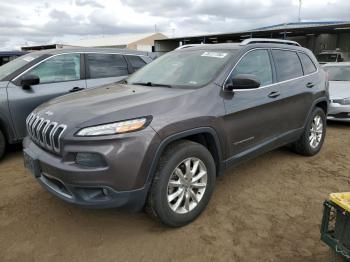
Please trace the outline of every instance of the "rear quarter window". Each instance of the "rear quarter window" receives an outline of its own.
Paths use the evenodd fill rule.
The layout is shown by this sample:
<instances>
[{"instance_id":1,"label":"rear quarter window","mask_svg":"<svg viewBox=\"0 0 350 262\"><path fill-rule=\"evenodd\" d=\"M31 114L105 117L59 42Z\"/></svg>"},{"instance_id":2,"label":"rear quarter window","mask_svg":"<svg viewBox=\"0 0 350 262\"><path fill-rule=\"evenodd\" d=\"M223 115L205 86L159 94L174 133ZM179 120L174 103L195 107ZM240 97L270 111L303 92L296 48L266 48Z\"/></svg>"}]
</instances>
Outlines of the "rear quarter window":
<instances>
[{"instance_id":1,"label":"rear quarter window","mask_svg":"<svg viewBox=\"0 0 350 262\"><path fill-rule=\"evenodd\" d=\"M277 79L279 82L284 81L303 76L303 72L301 63L299 58L296 52L295 51L283 50L272 50L273 57L275 62L277 74Z\"/></svg>"},{"instance_id":2,"label":"rear quarter window","mask_svg":"<svg viewBox=\"0 0 350 262\"><path fill-rule=\"evenodd\" d=\"M313 73L317 71L317 69L315 65L309 56L303 53L299 53L300 60L301 60L305 75Z\"/></svg>"},{"instance_id":3,"label":"rear quarter window","mask_svg":"<svg viewBox=\"0 0 350 262\"><path fill-rule=\"evenodd\" d=\"M132 67L135 71L141 68L145 65L146 65L146 62L138 56L136 56L128 55L127 58L129 61Z\"/></svg>"}]
</instances>

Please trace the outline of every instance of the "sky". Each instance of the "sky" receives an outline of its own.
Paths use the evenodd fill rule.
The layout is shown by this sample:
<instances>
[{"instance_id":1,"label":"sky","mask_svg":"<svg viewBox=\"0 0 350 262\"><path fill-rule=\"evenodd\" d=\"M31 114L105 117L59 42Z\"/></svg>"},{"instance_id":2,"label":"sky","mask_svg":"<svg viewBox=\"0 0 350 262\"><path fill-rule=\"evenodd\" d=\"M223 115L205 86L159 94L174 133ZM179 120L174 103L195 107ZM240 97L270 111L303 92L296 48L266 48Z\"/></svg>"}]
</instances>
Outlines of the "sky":
<instances>
[{"instance_id":1,"label":"sky","mask_svg":"<svg viewBox=\"0 0 350 262\"><path fill-rule=\"evenodd\" d=\"M55 43L68 43L82 39L122 34L152 33L156 30L163 33L169 37L195 35L205 33L216 33L233 32L261 27L276 24L298 21L298 8L299 0L165 0L161 1L151 0L58 0L54 1L42 0L15 0L5 1L1 0L0 5L0 50L13 50L18 49L22 46ZM311 21L350 20L350 0L302 0L301 21Z\"/></svg>"}]
</instances>

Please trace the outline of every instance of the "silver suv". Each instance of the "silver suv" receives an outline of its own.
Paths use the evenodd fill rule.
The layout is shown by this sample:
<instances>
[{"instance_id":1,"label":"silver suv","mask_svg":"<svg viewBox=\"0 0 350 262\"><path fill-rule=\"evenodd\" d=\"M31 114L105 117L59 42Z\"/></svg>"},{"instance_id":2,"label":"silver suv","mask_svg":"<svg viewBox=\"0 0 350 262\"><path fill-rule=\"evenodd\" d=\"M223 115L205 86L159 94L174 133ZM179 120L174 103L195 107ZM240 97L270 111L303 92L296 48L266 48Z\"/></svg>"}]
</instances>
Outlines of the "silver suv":
<instances>
[{"instance_id":1,"label":"silver suv","mask_svg":"<svg viewBox=\"0 0 350 262\"><path fill-rule=\"evenodd\" d=\"M66 94L102 85L120 81L152 60L146 53L122 49L89 49L76 48L72 49L48 50L31 53L18 58L0 67L0 158L4 155L6 143L10 144L19 142L26 136L25 121L26 118L33 109L49 99Z\"/></svg>"}]
</instances>

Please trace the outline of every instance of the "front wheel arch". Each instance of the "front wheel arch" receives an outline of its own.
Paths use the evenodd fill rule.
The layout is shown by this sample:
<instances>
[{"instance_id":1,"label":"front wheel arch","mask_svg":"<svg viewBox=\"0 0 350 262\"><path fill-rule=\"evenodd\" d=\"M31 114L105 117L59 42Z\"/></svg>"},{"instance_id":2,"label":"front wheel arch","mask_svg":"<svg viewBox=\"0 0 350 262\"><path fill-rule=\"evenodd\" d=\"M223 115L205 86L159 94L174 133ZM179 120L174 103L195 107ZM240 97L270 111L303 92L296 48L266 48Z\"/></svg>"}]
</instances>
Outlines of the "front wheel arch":
<instances>
[{"instance_id":1,"label":"front wheel arch","mask_svg":"<svg viewBox=\"0 0 350 262\"><path fill-rule=\"evenodd\" d=\"M173 143L182 140L188 140L199 143L205 146L209 150L213 157L216 163L217 169L217 175L221 175L224 169L222 162L222 149L219 138L216 132L213 128L209 127L201 127L177 133L167 137L167 138L163 139L157 149L150 168L146 182L148 186L151 183L161 156L167 147ZM210 138L208 146L204 145L209 141L202 138L206 139Z\"/></svg>"}]
</instances>

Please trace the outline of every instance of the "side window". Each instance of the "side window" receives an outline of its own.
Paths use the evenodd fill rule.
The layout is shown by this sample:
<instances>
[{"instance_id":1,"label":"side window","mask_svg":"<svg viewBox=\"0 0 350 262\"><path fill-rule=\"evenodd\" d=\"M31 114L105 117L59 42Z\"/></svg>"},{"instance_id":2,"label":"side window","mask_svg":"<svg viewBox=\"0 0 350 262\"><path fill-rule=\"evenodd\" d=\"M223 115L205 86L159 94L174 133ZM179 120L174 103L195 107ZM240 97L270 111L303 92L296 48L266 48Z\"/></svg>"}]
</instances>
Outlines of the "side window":
<instances>
[{"instance_id":1,"label":"side window","mask_svg":"<svg viewBox=\"0 0 350 262\"><path fill-rule=\"evenodd\" d=\"M122 55L116 54L87 54L88 67L90 74L90 78L102 78L113 77L124 76L128 75L127 63L125 59Z\"/></svg>"},{"instance_id":2,"label":"side window","mask_svg":"<svg viewBox=\"0 0 350 262\"><path fill-rule=\"evenodd\" d=\"M139 57L137 56L128 55L127 57L130 63L134 70L137 70L141 68L145 65L146 65L146 62Z\"/></svg>"},{"instance_id":3,"label":"side window","mask_svg":"<svg viewBox=\"0 0 350 262\"><path fill-rule=\"evenodd\" d=\"M316 71L317 71L317 69L315 65L312 61L309 56L303 53L299 53L299 56L303 66L304 72L305 75L310 74Z\"/></svg>"},{"instance_id":4,"label":"side window","mask_svg":"<svg viewBox=\"0 0 350 262\"><path fill-rule=\"evenodd\" d=\"M272 50L273 56L275 61L277 73L277 77L278 81L283 81L299 77L304 75L303 74L302 67L298 56L296 52L292 51L280 50Z\"/></svg>"},{"instance_id":5,"label":"side window","mask_svg":"<svg viewBox=\"0 0 350 262\"><path fill-rule=\"evenodd\" d=\"M241 60L235 68L232 73L230 77L231 79L237 75L242 74L252 74L256 76L260 81L262 86L272 84L273 81L271 64L269 55L267 50L255 50L246 54Z\"/></svg>"},{"instance_id":6,"label":"side window","mask_svg":"<svg viewBox=\"0 0 350 262\"><path fill-rule=\"evenodd\" d=\"M40 79L40 84L60 82L78 80L80 79L80 54L65 54L61 55L57 55L41 63L32 70L26 74L37 75Z\"/></svg>"}]
</instances>

